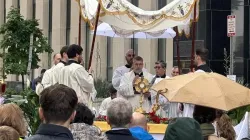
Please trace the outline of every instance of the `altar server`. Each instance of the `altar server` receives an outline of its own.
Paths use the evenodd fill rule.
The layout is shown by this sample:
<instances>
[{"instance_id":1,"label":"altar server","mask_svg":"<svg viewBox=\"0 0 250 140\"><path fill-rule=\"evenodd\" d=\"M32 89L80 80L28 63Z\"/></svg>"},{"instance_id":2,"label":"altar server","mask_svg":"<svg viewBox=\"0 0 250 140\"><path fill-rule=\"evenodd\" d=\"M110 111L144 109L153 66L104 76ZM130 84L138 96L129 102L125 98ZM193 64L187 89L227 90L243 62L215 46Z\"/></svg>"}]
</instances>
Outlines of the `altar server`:
<instances>
[{"instance_id":1,"label":"altar server","mask_svg":"<svg viewBox=\"0 0 250 140\"><path fill-rule=\"evenodd\" d=\"M63 84L74 89L77 94L78 100L79 103L83 103L88 106L91 98L91 94L94 87L94 82L90 69L88 73L85 69L80 63L82 60L82 54L83 50L81 46L73 44L68 49L67 54L69 59L66 65L66 66L63 67L59 75L59 84Z\"/></svg>"}]
</instances>

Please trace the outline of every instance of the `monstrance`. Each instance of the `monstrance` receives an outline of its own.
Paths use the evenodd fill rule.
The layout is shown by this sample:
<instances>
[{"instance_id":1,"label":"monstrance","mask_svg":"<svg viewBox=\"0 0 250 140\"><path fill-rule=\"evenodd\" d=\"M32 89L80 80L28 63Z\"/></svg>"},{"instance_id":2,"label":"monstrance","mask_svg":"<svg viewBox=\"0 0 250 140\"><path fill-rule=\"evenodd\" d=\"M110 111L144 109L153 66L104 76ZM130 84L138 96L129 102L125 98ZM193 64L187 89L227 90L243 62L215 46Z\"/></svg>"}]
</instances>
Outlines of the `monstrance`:
<instances>
[{"instance_id":1,"label":"monstrance","mask_svg":"<svg viewBox=\"0 0 250 140\"><path fill-rule=\"evenodd\" d=\"M149 85L150 87L148 80L143 77L139 77L135 82L134 86L136 91L139 93L140 93L141 97L139 103L140 103L140 107L138 107L135 111L144 114L142 113L146 113L146 112L143 108L142 106L144 98L144 94L148 93L149 91Z\"/></svg>"}]
</instances>

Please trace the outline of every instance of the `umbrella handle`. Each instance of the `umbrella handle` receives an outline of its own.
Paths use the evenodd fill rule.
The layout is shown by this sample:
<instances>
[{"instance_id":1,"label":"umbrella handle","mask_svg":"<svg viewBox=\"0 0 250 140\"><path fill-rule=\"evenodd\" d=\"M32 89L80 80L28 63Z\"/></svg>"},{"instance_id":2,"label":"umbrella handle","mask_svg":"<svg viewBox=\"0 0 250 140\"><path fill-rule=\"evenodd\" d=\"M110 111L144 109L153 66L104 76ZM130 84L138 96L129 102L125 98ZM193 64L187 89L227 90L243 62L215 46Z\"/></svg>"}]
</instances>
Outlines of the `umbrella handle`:
<instances>
[{"instance_id":1,"label":"umbrella handle","mask_svg":"<svg viewBox=\"0 0 250 140\"><path fill-rule=\"evenodd\" d=\"M159 101L159 96L161 95L165 96L162 94L165 93L169 90L167 89L163 90L159 90L157 93L156 98L156 103L153 105L152 110L153 112L157 112L155 111L159 110L160 106Z\"/></svg>"}]
</instances>

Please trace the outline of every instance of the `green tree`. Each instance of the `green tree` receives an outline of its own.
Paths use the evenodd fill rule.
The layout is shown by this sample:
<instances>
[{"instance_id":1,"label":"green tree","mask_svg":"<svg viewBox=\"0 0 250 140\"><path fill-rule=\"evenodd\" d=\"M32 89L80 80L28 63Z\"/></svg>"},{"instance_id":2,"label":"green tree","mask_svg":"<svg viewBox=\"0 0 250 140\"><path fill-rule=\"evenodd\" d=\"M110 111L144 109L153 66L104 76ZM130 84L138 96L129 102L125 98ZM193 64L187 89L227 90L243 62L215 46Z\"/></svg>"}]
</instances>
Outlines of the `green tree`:
<instances>
[{"instance_id":1,"label":"green tree","mask_svg":"<svg viewBox=\"0 0 250 140\"><path fill-rule=\"evenodd\" d=\"M24 19L24 17L20 14L19 9L15 8L12 7L7 17L7 22L0 27L0 34L4 35L3 36L3 40L0 43L0 48L4 49L3 50L3 54L2 52L1 56L3 59L4 64L3 68L5 73L8 74L12 74L21 75L22 77L22 85L24 90L24 77L27 73L28 62L30 42L30 37L32 33L33 35L33 45L32 58L31 69L35 69L39 67L38 63L40 60L38 56L38 54L46 52L50 53L53 51L49 45L47 41L47 38L43 36L42 30L38 28L39 25L38 20L34 19Z\"/></svg>"}]
</instances>

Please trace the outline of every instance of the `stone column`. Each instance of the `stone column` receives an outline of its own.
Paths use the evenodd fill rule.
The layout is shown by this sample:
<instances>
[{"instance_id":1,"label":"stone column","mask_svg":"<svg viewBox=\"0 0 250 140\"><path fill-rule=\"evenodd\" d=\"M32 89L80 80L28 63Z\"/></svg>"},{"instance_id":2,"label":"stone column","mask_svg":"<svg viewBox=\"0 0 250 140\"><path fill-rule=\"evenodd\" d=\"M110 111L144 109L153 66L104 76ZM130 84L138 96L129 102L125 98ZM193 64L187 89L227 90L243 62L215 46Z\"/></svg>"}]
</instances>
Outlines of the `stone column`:
<instances>
[{"instance_id":1,"label":"stone column","mask_svg":"<svg viewBox=\"0 0 250 140\"><path fill-rule=\"evenodd\" d=\"M32 19L33 13L33 5L32 0L20 0L20 14L24 16L24 19Z\"/></svg>"},{"instance_id":2,"label":"stone column","mask_svg":"<svg viewBox=\"0 0 250 140\"><path fill-rule=\"evenodd\" d=\"M52 30L52 49L54 50L54 54L60 52L60 49L64 46L66 45L66 9L66 5L67 1L66 0L62 0L58 1L53 0L53 7Z\"/></svg>"},{"instance_id":3,"label":"stone column","mask_svg":"<svg viewBox=\"0 0 250 140\"><path fill-rule=\"evenodd\" d=\"M44 36L48 37L49 23L49 0L36 0L36 14L35 16L39 23L39 28L42 29ZM35 70L34 73L34 78L40 75L40 73L41 69L46 68L44 69L49 69L48 64L48 60L51 58L48 58L48 53L42 53L44 54L40 54L39 57L41 60L38 65L40 66L40 68Z\"/></svg>"}]
</instances>

